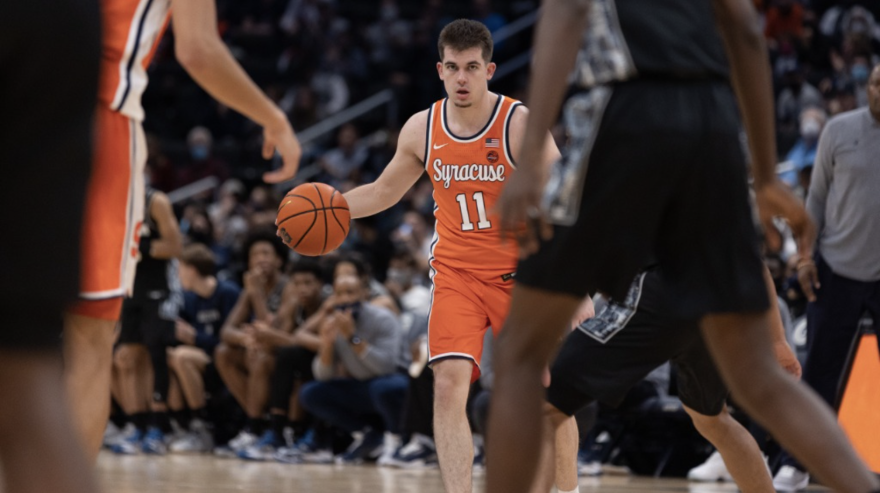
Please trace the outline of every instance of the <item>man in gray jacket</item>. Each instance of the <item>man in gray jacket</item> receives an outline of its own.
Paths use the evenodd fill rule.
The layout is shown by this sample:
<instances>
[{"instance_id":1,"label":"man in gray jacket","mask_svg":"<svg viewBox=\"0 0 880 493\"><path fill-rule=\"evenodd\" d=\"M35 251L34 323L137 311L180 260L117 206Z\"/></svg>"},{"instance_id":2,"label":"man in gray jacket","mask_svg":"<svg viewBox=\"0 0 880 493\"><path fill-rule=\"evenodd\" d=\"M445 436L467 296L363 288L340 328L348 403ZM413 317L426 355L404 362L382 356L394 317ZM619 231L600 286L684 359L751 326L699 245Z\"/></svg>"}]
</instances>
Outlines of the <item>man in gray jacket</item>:
<instances>
[{"instance_id":1,"label":"man in gray jacket","mask_svg":"<svg viewBox=\"0 0 880 493\"><path fill-rule=\"evenodd\" d=\"M336 458L339 463L358 463L368 459L375 459L382 453L385 433L398 434L402 401L395 407L386 396L408 386L406 375L398 371L399 348L403 332L399 320L389 311L366 302L367 290L361 280L354 276L339 276L334 283L333 303L337 310L320 326L320 346L313 364L314 381L304 385L300 393L300 404L317 418L354 435L355 441L346 453Z\"/></svg>"},{"instance_id":2,"label":"man in gray jacket","mask_svg":"<svg viewBox=\"0 0 880 493\"><path fill-rule=\"evenodd\" d=\"M807 310L808 330L808 353L802 378L832 407L837 397L840 377L861 318L865 312L870 312L876 328L880 322L880 73L879 64L872 70L867 87L869 107L844 113L831 120L821 135L807 201L807 209L817 226L818 238L815 258L801 258L797 267L800 283L810 303ZM774 481L774 487L780 491L794 491L806 488L810 477L792 457L785 455L780 469Z\"/></svg>"}]
</instances>

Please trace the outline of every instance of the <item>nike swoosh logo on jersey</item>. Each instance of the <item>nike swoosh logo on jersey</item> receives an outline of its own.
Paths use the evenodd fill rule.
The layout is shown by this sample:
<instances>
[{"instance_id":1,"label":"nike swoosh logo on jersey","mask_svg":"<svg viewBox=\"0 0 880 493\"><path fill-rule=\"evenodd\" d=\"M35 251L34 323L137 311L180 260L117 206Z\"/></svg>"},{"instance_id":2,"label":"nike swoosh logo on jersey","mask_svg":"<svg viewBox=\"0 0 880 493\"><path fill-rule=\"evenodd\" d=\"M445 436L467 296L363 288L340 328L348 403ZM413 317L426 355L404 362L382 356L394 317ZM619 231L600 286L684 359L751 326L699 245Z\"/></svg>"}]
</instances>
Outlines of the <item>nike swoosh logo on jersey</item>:
<instances>
[{"instance_id":1,"label":"nike swoosh logo on jersey","mask_svg":"<svg viewBox=\"0 0 880 493\"><path fill-rule=\"evenodd\" d=\"M435 144L433 145L433 149L435 150L440 149L448 145L448 143L444 144L439 146Z\"/></svg>"}]
</instances>

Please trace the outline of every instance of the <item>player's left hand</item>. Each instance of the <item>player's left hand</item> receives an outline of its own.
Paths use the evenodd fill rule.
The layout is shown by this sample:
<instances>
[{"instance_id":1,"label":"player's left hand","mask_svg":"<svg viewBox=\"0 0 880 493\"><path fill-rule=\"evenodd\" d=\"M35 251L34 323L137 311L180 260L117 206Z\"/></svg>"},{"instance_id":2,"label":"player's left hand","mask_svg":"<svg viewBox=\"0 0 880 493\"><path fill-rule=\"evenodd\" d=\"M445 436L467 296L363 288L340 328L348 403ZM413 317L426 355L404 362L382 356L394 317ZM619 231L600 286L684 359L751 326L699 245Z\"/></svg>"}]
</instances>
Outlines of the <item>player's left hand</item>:
<instances>
[{"instance_id":1,"label":"player's left hand","mask_svg":"<svg viewBox=\"0 0 880 493\"><path fill-rule=\"evenodd\" d=\"M279 109L280 114L274 123L264 127L263 132L264 141L262 151L263 159L271 159L276 151L281 155L282 161L281 169L265 173L262 178L268 183L279 183L294 177L298 169L302 151L300 144L289 122L283 112Z\"/></svg>"},{"instance_id":2,"label":"player's left hand","mask_svg":"<svg viewBox=\"0 0 880 493\"><path fill-rule=\"evenodd\" d=\"M789 345L784 341L781 341L774 343L774 353L778 363L782 366L785 371L793 376L797 379L801 379L802 370L801 366L796 356Z\"/></svg>"},{"instance_id":3,"label":"player's left hand","mask_svg":"<svg viewBox=\"0 0 880 493\"><path fill-rule=\"evenodd\" d=\"M520 247L520 257L524 258L538 251L541 240L548 241L552 236L553 230L546 218L541 206L545 178L539 166L535 165L522 168L511 176L495 206L495 213L499 215L502 239L514 239ZM529 157L524 148L522 161L527 162L540 163L540 156Z\"/></svg>"}]
</instances>

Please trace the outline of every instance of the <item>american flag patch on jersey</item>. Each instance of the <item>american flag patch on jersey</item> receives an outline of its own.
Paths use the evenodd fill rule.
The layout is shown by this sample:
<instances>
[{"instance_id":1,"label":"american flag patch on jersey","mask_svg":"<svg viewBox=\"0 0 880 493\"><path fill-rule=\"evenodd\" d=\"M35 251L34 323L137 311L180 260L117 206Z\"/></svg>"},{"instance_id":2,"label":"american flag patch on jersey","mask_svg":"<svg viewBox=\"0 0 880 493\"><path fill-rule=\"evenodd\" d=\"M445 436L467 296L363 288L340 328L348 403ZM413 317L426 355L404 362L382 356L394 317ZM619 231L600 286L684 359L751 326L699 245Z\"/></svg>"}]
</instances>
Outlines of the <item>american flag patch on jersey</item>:
<instances>
[{"instance_id":1,"label":"american flag patch on jersey","mask_svg":"<svg viewBox=\"0 0 880 493\"><path fill-rule=\"evenodd\" d=\"M485 140L485 148L499 148L500 146L500 139L496 138L488 138L486 139Z\"/></svg>"}]
</instances>

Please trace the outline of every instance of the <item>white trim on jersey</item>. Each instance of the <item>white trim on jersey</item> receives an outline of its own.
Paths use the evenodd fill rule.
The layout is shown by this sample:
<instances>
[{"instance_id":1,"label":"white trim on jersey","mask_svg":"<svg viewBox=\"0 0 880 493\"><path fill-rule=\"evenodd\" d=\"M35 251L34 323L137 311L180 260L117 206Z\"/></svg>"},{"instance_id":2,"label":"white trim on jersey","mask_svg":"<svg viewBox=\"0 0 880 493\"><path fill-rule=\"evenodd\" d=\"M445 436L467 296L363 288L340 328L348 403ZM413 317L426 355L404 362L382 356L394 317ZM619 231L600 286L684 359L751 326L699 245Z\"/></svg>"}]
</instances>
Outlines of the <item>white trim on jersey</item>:
<instances>
[{"instance_id":1,"label":"white trim on jersey","mask_svg":"<svg viewBox=\"0 0 880 493\"><path fill-rule=\"evenodd\" d=\"M514 112L519 107L524 105L520 102L514 102L509 108L503 123L503 139L502 146L504 150L504 154L507 161L514 170L516 170L516 166L514 161L512 158L510 148L509 129L510 121Z\"/></svg>"},{"instance_id":2,"label":"white trim on jersey","mask_svg":"<svg viewBox=\"0 0 880 493\"><path fill-rule=\"evenodd\" d=\"M134 14L129 31L124 53L119 63L119 82L110 108L140 122L144 119L144 112L141 103L141 97L146 88L148 80L144 60L152 52L167 19L170 8L170 0L140 0Z\"/></svg>"},{"instance_id":3,"label":"white trim on jersey","mask_svg":"<svg viewBox=\"0 0 880 493\"><path fill-rule=\"evenodd\" d=\"M475 360L474 356L466 353L452 352L448 352L433 357L429 357L428 366L432 365L438 360L449 358L460 358L469 360L481 371L480 363Z\"/></svg>"},{"instance_id":4,"label":"white trim on jersey","mask_svg":"<svg viewBox=\"0 0 880 493\"><path fill-rule=\"evenodd\" d=\"M435 285L434 279L437 273L436 269L433 264L435 258L434 253L436 246L439 242L439 232L437 227L439 222L436 218L439 207L435 201L434 211L435 219L434 232L430 248L429 267L429 279L431 283L430 293L431 295L431 300L428 315L428 356L430 361L431 356L430 351L430 335L431 319L433 312ZM434 196L434 192L432 192L432 199Z\"/></svg>"},{"instance_id":5,"label":"white trim on jersey","mask_svg":"<svg viewBox=\"0 0 880 493\"><path fill-rule=\"evenodd\" d=\"M434 118L434 113L438 105L435 101L430 107L427 115L428 119L426 133L426 149L424 161L426 172L429 172L430 160L430 154L432 149L434 128L433 122Z\"/></svg>"},{"instance_id":6,"label":"white trim on jersey","mask_svg":"<svg viewBox=\"0 0 880 493\"><path fill-rule=\"evenodd\" d=\"M441 114L441 126L445 134L453 141L459 143L473 143L484 137L493 126L499 114L505 96L498 94L498 99L494 108L493 109L493 114L486 126L476 135L467 139L462 139L455 137L449 129L446 118L447 112L447 107L448 98L442 99Z\"/></svg>"},{"instance_id":7,"label":"white trim on jersey","mask_svg":"<svg viewBox=\"0 0 880 493\"><path fill-rule=\"evenodd\" d=\"M109 290L105 291L82 293L79 294L79 297L85 300L98 301L107 299L116 298L127 294L125 289L120 288L120 289Z\"/></svg>"}]
</instances>

